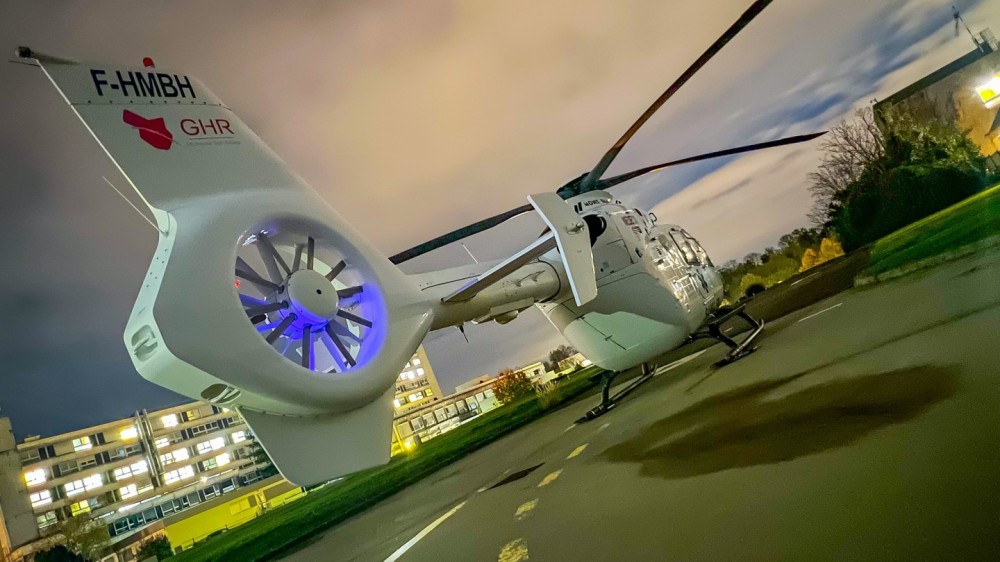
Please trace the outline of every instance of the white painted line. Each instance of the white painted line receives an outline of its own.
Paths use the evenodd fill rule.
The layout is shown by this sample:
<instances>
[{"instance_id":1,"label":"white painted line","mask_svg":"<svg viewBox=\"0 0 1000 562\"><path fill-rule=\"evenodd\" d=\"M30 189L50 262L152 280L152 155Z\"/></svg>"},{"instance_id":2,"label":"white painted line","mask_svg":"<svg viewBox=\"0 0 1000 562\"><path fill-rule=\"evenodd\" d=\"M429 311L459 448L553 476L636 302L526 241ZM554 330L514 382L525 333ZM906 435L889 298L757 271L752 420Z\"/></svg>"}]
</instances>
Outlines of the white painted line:
<instances>
[{"instance_id":1,"label":"white painted line","mask_svg":"<svg viewBox=\"0 0 1000 562\"><path fill-rule=\"evenodd\" d=\"M553 482L558 478L562 471L561 469L547 475L537 486L539 488L543 487Z\"/></svg>"},{"instance_id":2,"label":"white painted line","mask_svg":"<svg viewBox=\"0 0 1000 562\"><path fill-rule=\"evenodd\" d=\"M790 284L790 286L793 286L817 274L819 272L815 272L802 278Z\"/></svg>"},{"instance_id":3,"label":"white painted line","mask_svg":"<svg viewBox=\"0 0 1000 562\"><path fill-rule=\"evenodd\" d=\"M508 543L503 547L498 556L498 562L521 562L529 559L527 546L524 539L519 538Z\"/></svg>"},{"instance_id":4,"label":"white painted line","mask_svg":"<svg viewBox=\"0 0 1000 562\"><path fill-rule=\"evenodd\" d=\"M570 453L566 458L567 461L581 454L585 450L588 444L586 443L579 446Z\"/></svg>"},{"instance_id":5,"label":"white painted line","mask_svg":"<svg viewBox=\"0 0 1000 562\"><path fill-rule=\"evenodd\" d=\"M799 320L797 323L802 322L809 319L819 315L823 313L838 307L844 303L840 303L814 313Z\"/></svg>"},{"instance_id":6,"label":"white painted line","mask_svg":"<svg viewBox=\"0 0 1000 562\"><path fill-rule=\"evenodd\" d=\"M606 423L605 423L599 427L598 432L600 432L604 430L610 426L610 422Z\"/></svg>"},{"instance_id":7,"label":"white painted line","mask_svg":"<svg viewBox=\"0 0 1000 562\"><path fill-rule=\"evenodd\" d=\"M524 519L529 516L532 510L536 507L538 503L538 499L537 498L524 503L516 509L515 518L516 521L520 521Z\"/></svg>"},{"instance_id":8,"label":"white painted line","mask_svg":"<svg viewBox=\"0 0 1000 562\"><path fill-rule=\"evenodd\" d=\"M576 422L565 429L563 433L565 433L571 430L577 426Z\"/></svg>"},{"instance_id":9,"label":"white painted line","mask_svg":"<svg viewBox=\"0 0 1000 562\"><path fill-rule=\"evenodd\" d=\"M707 351L707 349L692 354L675 361L665 366L660 368L655 371L654 376L657 376L664 373L676 368L698 357Z\"/></svg>"},{"instance_id":10,"label":"white painted line","mask_svg":"<svg viewBox=\"0 0 1000 562\"><path fill-rule=\"evenodd\" d=\"M434 521L385 559L385 562L394 562L397 560L418 542L460 509L467 503L463 501Z\"/></svg>"}]
</instances>

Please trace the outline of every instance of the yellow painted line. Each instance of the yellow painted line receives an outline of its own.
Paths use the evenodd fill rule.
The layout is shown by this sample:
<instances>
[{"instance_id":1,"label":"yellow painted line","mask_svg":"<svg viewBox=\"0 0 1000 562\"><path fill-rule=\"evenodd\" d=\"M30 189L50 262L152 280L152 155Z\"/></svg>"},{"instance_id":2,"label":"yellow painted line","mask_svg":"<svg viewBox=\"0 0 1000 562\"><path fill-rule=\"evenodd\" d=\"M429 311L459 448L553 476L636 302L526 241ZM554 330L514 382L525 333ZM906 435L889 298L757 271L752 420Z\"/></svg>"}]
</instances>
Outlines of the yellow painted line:
<instances>
[{"instance_id":1,"label":"yellow painted line","mask_svg":"<svg viewBox=\"0 0 1000 562\"><path fill-rule=\"evenodd\" d=\"M536 486L540 488L545 486L551 483L556 480L559 476L562 471L561 469L547 475L547 476Z\"/></svg>"},{"instance_id":2,"label":"yellow painted line","mask_svg":"<svg viewBox=\"0 0 1000 562\"><path fill-rule=\"evenodd\" d=\"M418 542L460 509L467 503L463 501L434 521L385 559L385 562L394 562L397 560Z\"/></svg>"},{"instance_id":3,"label":"yellow painted line","mask_svg":"<svg viewBox=\"0 0 1000 562\"><path fill-rule=\"evenodd\" d=\"M498 562L519 562L530 559L529 558L527 545L524 539L519 538L506 544L499 553Z\"/></svg>"},{"instance_id":4,"label":"yellow painted line","mask_svg":"<svg viewBox=\"0 0 1000 562\"><path fill-rule=\"evenodd\" d=\"M517 521L521 521L530 515L531 511L536 507L538 503L538 499L537 498L524 503L516 509L515 518Z\"/></svg>"},{"instance_id":5,"label":"yellow painted line","mask_svg":"<svg viewBox=\"0 0 1000 562\"><path fill-rule=\"evenodd\" d=\"M587 448L588 444L586 443L579 446L570 453L565 459L568 460L573 458L579 455Z\"/></svg>"}]
</instances>

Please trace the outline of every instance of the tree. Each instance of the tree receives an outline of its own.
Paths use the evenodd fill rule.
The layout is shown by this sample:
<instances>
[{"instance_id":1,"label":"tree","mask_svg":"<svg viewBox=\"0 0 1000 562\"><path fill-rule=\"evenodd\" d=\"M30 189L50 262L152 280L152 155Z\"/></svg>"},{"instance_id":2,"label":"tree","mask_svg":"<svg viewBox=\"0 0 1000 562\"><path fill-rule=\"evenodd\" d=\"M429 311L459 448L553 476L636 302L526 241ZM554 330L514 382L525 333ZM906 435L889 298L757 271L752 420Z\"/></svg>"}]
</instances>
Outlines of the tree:
<instances>
[{"instance_id":1,"label":"tree","mask_svg":"<svg viewBox=\"0 0 1000 562\"><path fill-rule=\"evenodd\" d=\"M139 548L137 559L140 561L156 556L157 560L161 561L174 555L169 539L162 535L146 541Z\"/></svg>"},{"instance_id":2,"label":"tree","mask_svg":"<svg viewBox=\"0 0 1000 562\"><path fill-rule=\"evenodd\" d=\"M857 111L853 120L842 122L831 130L820 147L826 152L817 171L810 175L814 206L811 216L815 222L835 232L844 249L853 250L975 193L985 185L985 160L978 148L963 133L940 121L915 119L910 113L892 108L885 109L876 116L870 107Z\"/></svg>"},{"instance_id":3,"label":"tree","mask_svg":"<svg viewBox=\"0 0 1000 562\"><path fill-rule=\"evenodd\" d=\"M69 552L80 555L79 560L97 560L110 542L110 536L106 525L82 515L70 517L53 525L46 539L49 546L48 551L57 551L52 556L61 556L65 555L57 547L62 547ZM62 561L70 562L78 559L60 558L54 558L49 562Z\"/></svg>"},{"instance_id":4,"label":"tree","mask_svg":"<svg viewBox=\"0 0 1000 562\"><path fill-rule=\"evenodd\" d=\"M550 351L548 357L548 361L544 362L547 371L559 371L558 366L560 362L578 353L576 349L571 346L563 344Z\"/></svg>"},{"instance_id":5,"label":"tree","mask_svg":"<svg viewBox=\"0 0 1000 562\"><path fill-rule=\"evenodd\" d=\"M493 389L496 396L502 403L508 404L516 400L533 392L533 384L527 374L521 371L515 371L511 369L505 369L499 373L498 380L493 384Z\"/></svg>"}]
</instances>

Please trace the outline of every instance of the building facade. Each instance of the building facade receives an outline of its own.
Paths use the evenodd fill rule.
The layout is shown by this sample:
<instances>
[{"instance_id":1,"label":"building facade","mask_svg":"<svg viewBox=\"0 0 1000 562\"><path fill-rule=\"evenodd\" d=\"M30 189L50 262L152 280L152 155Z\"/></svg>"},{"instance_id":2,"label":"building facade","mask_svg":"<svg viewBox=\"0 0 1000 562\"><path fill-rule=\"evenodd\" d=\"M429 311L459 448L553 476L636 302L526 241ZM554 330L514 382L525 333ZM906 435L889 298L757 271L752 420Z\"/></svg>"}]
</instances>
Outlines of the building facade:
<instances>
[{"instance_id":1,"label":"building facade","mask_svg":"<svg viewBox=\"0 0 1000 562\"><path fill-rule=\"evenodd\" d=\"M437 380L426 354L424 347L420 346L404 367L397 379L394 400L394 406L396 415L419 408L434 400L443 396Z\"/></svg>"},{"instance_id":2,"label":"building facade","mask_svg":"<svg viewBox=\"0 0 1000 562\"><path fill-rule=\"evenodd\" d=\"M874 106L877 117L890 107L905 111L919 119L936 119L953 125L979 147L993 169L1000 169L1000 51L992 34L986 31L977 42L977 48L879 102Z\"/></svg>"},{"instance_id":3,"label":"building facade","mask_svg":"<svg viewBox=\"0 0 1000 562\"><path fill-rule=\"evenodd\" d=\"M449 430L474 417L498 407L500 403L496 398L492 387L496 379L491 378L474 386L468 387L464 390L444 397L436 397L419 407L410 409L397 415L393 423L392 450L393 455L410 449Z\"/></svg>"},{"instance_id":4,"label":"building facade","mask_svg":"<svg viewBox=\"0 0 1000 562\"><path fill-rule=\"evenodd\" d=\"M50 437L30 437L16 445L16 461L0 465L0 485L17 490L15 494L3 489L6 532L14 549L45 535L49 527L69 518L85 516L107 526L115 549L144 535L140 532L150 524L261 480L270 466L265 457L259 458L252 435L236 412L201 403L190 403L152 412L137 412L133 417Z\"/></svg>"}]
</instances>

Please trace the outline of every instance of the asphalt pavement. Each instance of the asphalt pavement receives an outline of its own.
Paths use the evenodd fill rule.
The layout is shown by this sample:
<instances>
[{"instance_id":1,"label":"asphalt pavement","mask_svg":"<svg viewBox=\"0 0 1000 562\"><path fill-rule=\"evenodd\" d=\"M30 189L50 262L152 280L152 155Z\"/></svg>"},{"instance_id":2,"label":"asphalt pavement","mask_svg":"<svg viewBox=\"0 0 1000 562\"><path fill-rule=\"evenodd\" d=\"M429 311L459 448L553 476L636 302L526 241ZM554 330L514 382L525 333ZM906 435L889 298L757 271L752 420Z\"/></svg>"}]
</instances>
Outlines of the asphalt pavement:
<instances>
[{"instance_id":1,"label":"asphalt pavement","mask_svg":"<svg viewBox=\"0 0 1000 562\"><path fill-rule=\"evenodd\" d=\"M757 352L727 367L712 368L726 350L718 345L673 354L655 377L606 415L589 423L573 423L595 403L587 399L551 414L466 457L382 503L299 546L286 558L294 561L595 560L993 560L1000 549L1000 252L975 256L885 284L839 292L824 289L821 300L769 322Z\"/></svg>"}]
</instances>

